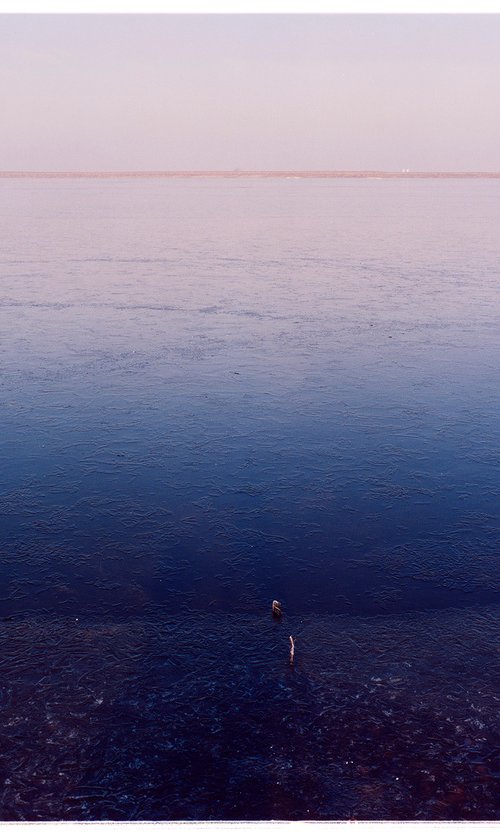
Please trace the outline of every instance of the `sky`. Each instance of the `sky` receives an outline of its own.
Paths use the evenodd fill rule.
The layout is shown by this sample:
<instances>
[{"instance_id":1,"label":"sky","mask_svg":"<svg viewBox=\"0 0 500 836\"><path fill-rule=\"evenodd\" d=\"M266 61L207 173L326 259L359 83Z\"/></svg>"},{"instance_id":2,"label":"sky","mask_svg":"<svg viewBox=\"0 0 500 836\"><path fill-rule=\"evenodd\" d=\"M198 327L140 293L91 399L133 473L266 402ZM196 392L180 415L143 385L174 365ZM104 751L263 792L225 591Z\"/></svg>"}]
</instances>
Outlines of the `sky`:
<instances>
[{"instance_id":1,"label":"sky","mask_svg":"<svg viewBox=\"0 0 500 836\"><path fill-rule=\"evenodd\" d=\"M399 15L291 14L273 15L124 15L0 14L0 170L96 170L261 169L500 170L500 15Z\"/></svg>"}]
</instances>

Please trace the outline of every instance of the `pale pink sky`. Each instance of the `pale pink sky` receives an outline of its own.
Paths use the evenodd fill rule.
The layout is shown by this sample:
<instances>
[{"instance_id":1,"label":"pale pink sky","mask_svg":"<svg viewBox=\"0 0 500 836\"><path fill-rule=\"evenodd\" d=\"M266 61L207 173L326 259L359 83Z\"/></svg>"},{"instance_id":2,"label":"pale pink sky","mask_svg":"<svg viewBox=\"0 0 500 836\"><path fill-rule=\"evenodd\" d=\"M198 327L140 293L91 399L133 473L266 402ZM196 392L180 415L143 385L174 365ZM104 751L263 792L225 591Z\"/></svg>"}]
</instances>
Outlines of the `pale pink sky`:
<instances>
[{"instance_id":1,"label":"pale pink sky","mask_svg":"<svg viewBox=\"0 0 500 836\"><path fill-rule=\"evenodd\" d=\"M0 15L0 170L93 169L273 169L278 168L323 169L500 170L500 15Z\"/></svg>"}]
</instances>

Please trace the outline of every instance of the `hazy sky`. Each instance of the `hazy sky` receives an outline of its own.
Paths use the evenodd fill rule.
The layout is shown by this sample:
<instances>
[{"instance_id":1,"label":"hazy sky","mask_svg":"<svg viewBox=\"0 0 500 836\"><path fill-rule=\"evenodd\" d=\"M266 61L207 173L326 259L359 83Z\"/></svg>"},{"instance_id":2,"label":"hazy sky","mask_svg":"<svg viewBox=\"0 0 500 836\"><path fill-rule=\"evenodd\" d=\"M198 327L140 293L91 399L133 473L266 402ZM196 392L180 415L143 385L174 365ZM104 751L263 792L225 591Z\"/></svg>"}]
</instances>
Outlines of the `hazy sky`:
<instances>
[{"instance_id":1,"label":"hazy sky","mask_svg":"<svg viewBox=\"0 0 500 836\"><path fill-rule=\"evenodd\" d=\"M232 168L500 170L500 15L33 15L0 15L0 169L203 169Z\"/></svg>"}]
</instances>

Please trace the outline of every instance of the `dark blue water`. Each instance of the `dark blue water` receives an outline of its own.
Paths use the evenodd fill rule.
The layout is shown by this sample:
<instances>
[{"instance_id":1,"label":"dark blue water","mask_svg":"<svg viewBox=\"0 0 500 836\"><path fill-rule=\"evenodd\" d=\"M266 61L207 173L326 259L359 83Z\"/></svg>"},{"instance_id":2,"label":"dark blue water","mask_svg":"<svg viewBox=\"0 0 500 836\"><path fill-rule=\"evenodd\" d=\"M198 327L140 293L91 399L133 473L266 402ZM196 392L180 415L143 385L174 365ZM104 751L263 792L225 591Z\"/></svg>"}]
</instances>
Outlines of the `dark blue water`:
<instances>
[{"instance_id":1,"label":"dark blue water","mask_svg":"<svg viewBox=\"0 0 500 836\"><path fill-rule=\"evenodd\" d=\"M1 376L0 565L4 703L1 817L5 819L198 818L493 818L498 674L494 653L500 533L500 397L498 383L500 335L499 236L500 185L496 181L146 180L73 180L2 181L0 199L2 236L0 302ZM274 597L283 602L283 620L273 623L269 610ZM289 633L296 637L295 665L288 664Z\"/></svg>"}]
</instances>

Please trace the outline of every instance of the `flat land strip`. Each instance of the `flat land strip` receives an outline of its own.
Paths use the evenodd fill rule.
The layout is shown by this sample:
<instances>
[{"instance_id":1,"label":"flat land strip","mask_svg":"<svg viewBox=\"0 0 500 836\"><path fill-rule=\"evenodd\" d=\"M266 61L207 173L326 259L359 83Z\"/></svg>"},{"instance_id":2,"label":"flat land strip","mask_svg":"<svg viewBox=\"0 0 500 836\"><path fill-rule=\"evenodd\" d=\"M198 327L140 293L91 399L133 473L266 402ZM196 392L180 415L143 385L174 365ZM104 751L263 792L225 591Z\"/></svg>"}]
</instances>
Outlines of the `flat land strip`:
<instances>
[{"instance_id":1,"label":"flat land strip","mask_svg":"<svg viewBox=\"0 0 500 836\"><path fill-rule=\"evenodd\" d=\"M484 172L467 171L463 172L415 171L346 171L324 170L273 170L263 171L239 170L199 170L185 171L181 170L163 171L0 171L0 178L162 178L194 178L199 177L222 178L282 178L305 179L340 179L344 178L357 179L500 179L500 171Z\"/></svg>"}]
</instances>

